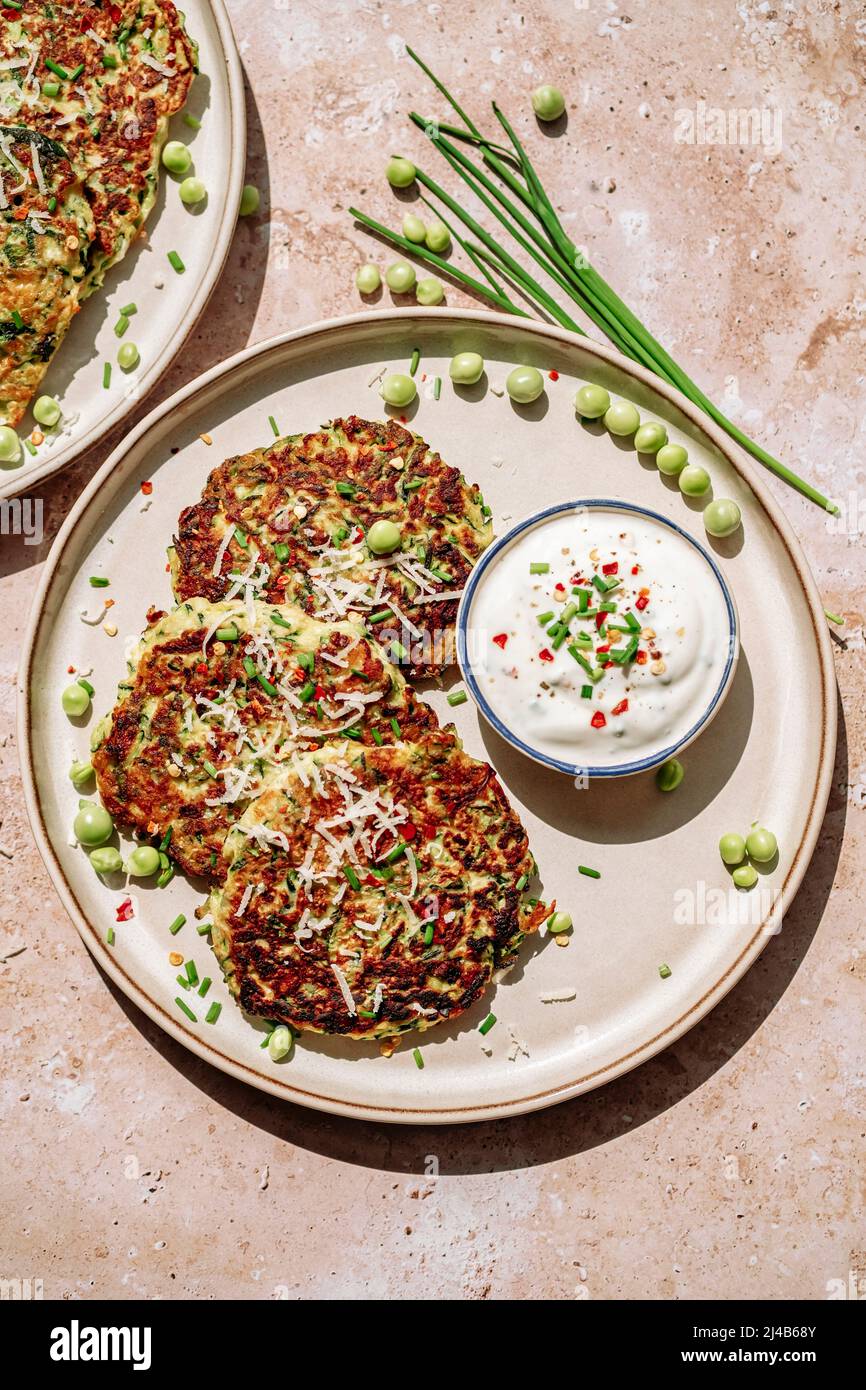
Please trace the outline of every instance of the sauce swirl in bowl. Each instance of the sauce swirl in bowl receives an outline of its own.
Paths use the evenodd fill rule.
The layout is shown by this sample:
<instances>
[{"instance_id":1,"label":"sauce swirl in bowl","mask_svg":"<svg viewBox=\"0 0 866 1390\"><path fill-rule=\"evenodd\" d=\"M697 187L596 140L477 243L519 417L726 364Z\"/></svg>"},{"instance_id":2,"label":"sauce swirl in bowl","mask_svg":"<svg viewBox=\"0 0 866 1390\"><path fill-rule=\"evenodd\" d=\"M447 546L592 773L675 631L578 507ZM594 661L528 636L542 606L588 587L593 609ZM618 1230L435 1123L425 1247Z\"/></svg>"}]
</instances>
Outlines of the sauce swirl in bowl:
<instances>
[{"instance_id":1,"label":"sauce swirl in bowl","mask_svg":"<svg viewBox=\"0 0 866 1390\"><path fill-rule=\"evenodd\" d=\"M468 688L485 717L507 741L540 763L574 775L624 776L655 767L685 747L713 717L732 683L739 650L736 606L716 562L691 536L658 513L608 499L556 505L518 525L485 553L466 585L458 618L457 657Z\"/></svg>"}]
</instances>

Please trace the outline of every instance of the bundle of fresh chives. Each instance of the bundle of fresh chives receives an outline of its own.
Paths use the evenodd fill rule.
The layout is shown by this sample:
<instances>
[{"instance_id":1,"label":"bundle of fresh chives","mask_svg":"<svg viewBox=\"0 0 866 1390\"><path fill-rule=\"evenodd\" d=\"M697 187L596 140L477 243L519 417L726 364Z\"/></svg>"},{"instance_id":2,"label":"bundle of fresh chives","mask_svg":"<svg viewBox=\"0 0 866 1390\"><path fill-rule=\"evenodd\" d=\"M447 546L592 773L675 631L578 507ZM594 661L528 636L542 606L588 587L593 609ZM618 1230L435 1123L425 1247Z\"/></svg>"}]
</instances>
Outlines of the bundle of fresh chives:
<instances>
[{"instance_id":1,"label":"bundle of fresh chives","mask_svg":"<svg viewBox=\"0 0 866 1390\"><path fill-rule=\"evenodd\" d=\"M529 157L504 113L493 102L493 111L508 141L504 146L484 136L449 91L410 47L407 53L433 83L463 123L461 127L433 121L413 112L409 118L427 135L433 146L511 237L569 300L581 309L617 349L683 393L764 466L817 505L834 514L839 510L828 498L757 444L719 410L600 276L565 231ZM522 297L571 332L584 333L569 313L481 223L423 170L416 167L417 182L438 201L421 198L450 229L452 236L484 278L484 283L427 249L394 232L354 207L348 210L359 222L399 249L433 263L443 273L503 311L528 318L527 311L511 298L500 281L507 281ZM476 240L460 235L443 210L444 206ZM469 157L459 144L472 146L480 155L482 165Z\"/></svg>"}]
</instances>

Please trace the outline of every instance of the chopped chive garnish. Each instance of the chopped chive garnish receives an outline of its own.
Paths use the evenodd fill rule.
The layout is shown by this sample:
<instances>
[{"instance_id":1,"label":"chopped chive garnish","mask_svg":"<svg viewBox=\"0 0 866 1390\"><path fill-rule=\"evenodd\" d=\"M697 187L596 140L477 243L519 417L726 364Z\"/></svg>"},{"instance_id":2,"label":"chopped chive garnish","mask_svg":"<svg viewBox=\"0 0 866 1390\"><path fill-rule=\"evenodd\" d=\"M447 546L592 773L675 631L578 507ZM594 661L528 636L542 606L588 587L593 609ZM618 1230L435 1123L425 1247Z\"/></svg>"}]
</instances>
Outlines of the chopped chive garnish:
<instances>
[{"instance_id":1,"label":"chopped chive garnish","mask_svg":"<svg viewBox=\"0 0 866 1390\"><path fill-rule=\"evenodd\" d=\"M203 998L207 995L212 983L211 977L206 976L202 978L198 991L199 996Z\"/></svg>"},{"instance_id":2,"label":"chopped chive garnish","mask_svg":"<svg viewBox=\"0 0 866 1390\"><path fill-rule=\"evenodd\" d=\"M586 672L591 678L593 674L593 668L581 651L577 647L575 644L569 644L567 649L569 653L574 659Z\"/></svg>"},{"instance_id":3,"label":"chopped chive garnish","mask_svg":"<svg viewBox=\"0 0 866 1390\"><path fill-rule=\"evenodd\" d=\"M187 1017L194 1023L198 1021L196 1016L191 1009L182 998L176 996L175 1003Z\"/></svg>"},{"instance_id":4,"label":"chopped chive garnish","mask_svg":"<svg viewBox=\"0 0 866 1390\"><path fill-rule=\"evenodd\" d=\"M335 490L341 496L351 499L356 496L357 490L351 483L340 480L335 485Z\"/></svg>"},{"instance_id":5,"label":"chopped chive garnish","mask_svg":"<svg viewBox=\"0 0 866 1390\"><path fill-rule=\"evenodd\" d=\"M601 877L600 871L582 865L578 865L578 872L582 875L597 879Z\"/></svg>"},{"instance_id":6,"label":"chopped chive garnish","mask_svg":"<svg viewBox=\"0 0 866 1390\"><path fill-rule=\"evenodd\" d=\"M249 539L244 531L239 528L235 528L234 533L234 538L236 541L242 548L247 549L249 544Z\"/></svg>"},{"instance_id":7,"label":"chopped chive garnish","mask_svg":"<svg viewBox=\"0 0 866 1390\"><path fill-rule=\"evenodd\" d=\"M179 274L184 272L186 268L183 261L176 251L172 250L167 254L167 258L173 269Z\"/></svg>"},{"instance_id":8,"label":"chopped chive garnish","mask_svg":"<svg viewBox=\"0 0 866 1390\"><path fill-rule=\"evenodd\" d=\"M298 664L301 668L311 672L314 668L315 657L313 653L305 652L301 652L298 656Z\"/></svg>"},{"instance_id":9,"label":"chopped chive garnish","mask_svg":"<svg viewBox=\"0 0 866 1390\"><path fill-rule=\"evenodd\" d=\"M21 331L25 327L24 322L18 310L16 309L12 311L11 316L13 323L17 330Z\"/></svg>"},{"instance_id":10,"label":"chopped chive garnish","mask_svg":"<svg viewBox=\"0 0 866 1390\"><path fill-rule=\"evenodd\" d=\"M394 735L397 739L401 739L402 737L400 725L396 717L397 716L391 716L389 721Z\"/></svg>"},{"instance_id":11,"label":"chopped chive garnish","mask_svg":"<svg viewBox=\"0 0 866 1390\"><path fill-rule=\"evenodd\" d=\"M135 302L131 302L120 309L120 314L128 317L137 313L137 306Z\"/></svg>"},{"instance_id":12,"label":"chopped chive garnish","mask_svg":"<svg viewBox=\"0 0 866 1390\"><path fill-rule=\"evenodd\" d=\"M220 1016L222 1005L217 1001L213 1001L205 1018L205 1022L209 1024L215 1024Z\"/></svg>"},{"instance_id":13,"label":"chopped chive garnish","mask_svg":"<svg viewBox=\"0 0 866 1390\"><path fill-rule=\"evenodd\" d=\"M250 679L254 679L257 674L257 669L255 663L251 657L245 656L243 660L243 665L245 673Z\"/></svg>"},{"instance_id":14,"label":"chopped chive garnish","mask_svg":"<svg viewBox=\"0 0 866 1390\"><path fill-rule=\"evenodd\" d=\"M605 581L602 576L598 574L594 574L591 579L591 583L599 593L603 594L606 592L607 586Z\"/></svg>"},{"instance_id":15,"label":"chopped chive garnish","mask_svg":"<svg viewBox=\"0 0 866 1390\"><path fill-rule=\"evenodd\" d=\"M258 682L268 695L275 699L278 693L277 689L270 680L267 679L262 673L258 672L257 677Z\"/></svg>"},{"instance_id":16,"label":"chopped chive garnish","mask_svg":"<svg viewBox=\"0 0 866 1390\"><path fill-rule=\"evenodd\" d=\"M485 1035L489 1032L497 1021L496 1017L493 1013L489 1013L478 1029L480 1034Z\"/></svg>"},{"instance_id":17,"label":"chopped chive garnish","mask_svg":"<svg viewBox=\"0 0 866 1390\"><path fill-rule=\"evenodd\" d=\"M197 130L201 128L201 121L196 117L190 113L185 113L183 116L183 120L186 125L193 130Z\"/></svg>"},{"instance_id":18,"label":"chopped chive garnish","mask_svg":"<svg viewBox=\"0 0 866 1390\"><path fill-rule=\"evenodd\" d=\"M189 960L185 963L186 977L190 986L196 986L199 982L199 976L194 961Z\"/></svg>"},{"instance_id":19,"label":"chopped chive garnish","mask_svg":"<svg viewBox=\"0 0 866 1390\"><path fill-rule=\"evenodd\" d=\"M62 66L56 63L51 59L45 59L45 66L64 81L69 80L70 75Z\"/></svg>"},{"instance_id":20,"label":"chopped chive garnish","mask_svg":"<svg viewBox=\"0 0 866 1390\"><path fill-rule=\"evenodd\" d=\"M420 1050L416 1047L413 1052L413 1056L417 1069L424 1069L424 1062Z\"/></svg>"},{"instance_id":21,"label":"chopped chive garnish","mask_svg":"<svg viewBox=\"0 0 866 1390\"><path fill-rule=\"evenodd\" d=\"M383 746L384 741L382 736L378 729L373 728L371 731L374 740L378 746Z\"/></svg>"},{"instance_id":22,"label":"chopped chive garnish","mask_svg":"<svg viewBox=\"0 0 866 1390\"><path fill-rule=\"evenodd\" d=\"M29 453L34 456L36 455L37 451L36 447L30 439L29 437L25 437L24 442L27 448Z\"/></svg>"},{"instance_id":23,"label":"chopped chive garnish","mask_svg":"<svg viewBox=\"0 0 866 1390\"><path fill-rule=\"evenodd\" d=\"M190 987L185 975L179 974L176 977L176 983L186 990L188 991Z\"/></svg>"},{"instance_id":24,"label":"chopped chive garnish","mask_svg":"<svg viewBox=\"0 0 866 1390\"><path fill-rule=\"evenodd\" d=\"M84 64L80 62L68 75L68 80L73 81L80 77L84 70Z\"/></svg>"},{"instance_id":25,"label":"chopped chive garnish","mask_svg":"<svg viewBox=\"0 0 866 1390\"><path fill-rule=\"evenodd\" d=\"M104 67L108 69L117 69L118 65L117 56L104 50L102 56L102 62Z\"/></svg>"},{"instance_id":26,"label":"chopped chive garnish","mask_svg":"<svg viewBox=\"0 0 866 1390\"><path fill-rule=\"evenodd\" d=\"M417 347L413 350L410 365L410 375L414 377L417 371L420 360L420 351Z\"/></svg>"},{"instance_id":27,"label":"chopped chive garnish","mask_svg":"<svg viewBox=\"0 0 866 1390\"><path fill-rule=\"evenodd\" d=\"M273 415L269 415L268 420L272 430L274 437L279 437L280 432L274 417Z\"/></svg>"},{"instance_id":28,"label":"chopped chive garnish","mask_svg":"<svg viewBox=\"0 0 866 1390\"><path fill-rule=\"evenodd\" d=\"M196 929L197 934L203 936L208 934L211 929L211 923L206 922L198 925Z\"/></svg>"},{"instance_id":29,"label":"chopped chive garnish","mask_svg":"<svg viewBox=\"0 0 866 1390\"><path fill-rule=\"evenodd\" d=\"M175 875L174 865L170 863L166 869L160 874L157 880L157 887L161 889L166 887L172 880Z\"/></svg>"},{"instance_id":30,"label":"chopped chive garnish","mask_svg":"<svg viewBox=\"0 0 866 1390\"><path fill-rule=\"evenodd\" d=\"M467 702L468 698L467 694L464 689L447 694L447 701L450 706L455 707Z\"/></svg>"},{"instance_id":31,"label":"chopped chive garnish","mask_svg":"<svg viewBox=\"0 0 866 1390\"><path fill-rule=\"evenodd\" d=\"M425 945L430 946L433 942L435 929L433 922L428 922L425 927L423 940Z\"/></svg>"},{"instance_id":32,"label":"chopped chive garnish","mask_svg":"<svg viewBox=\"0 0 866 1390\"><path fill-rule=\"evenodd\" d=\"M568 635L568 628L559 623L551 644L554 650L559 650L564 643Z\"/></svg>"},{"instance_id":33,"label":"chopped chive garnish","mask_svg":"<svg viewBox=\"0 0 866 1390\"><path fill-rule=\"evenodd\" d=\"M280 563L284 563L288 560L290 552L287 544L281 542L274 545L274 553L277 559Z\"/></svg>"},{"instance_id":34,"label":"chopped chive garnish","mask_svg":"<svg viewBox=\"0 0 866 1390\"><path fill-rule=\"evenodd\" d=\"M661 964L659 967L659 974L662 979L665 979L670 977L672 973L671 968L666 964Z\"/></svg>"},{"instance_id":35,"label":"chopped chive garnish","mask_svg":"<svg viewBox=\"0 0 866 1390\"><path fill-rule=\"evenodd\" d=\"M109 362L105 362L103 369L103 389L109 389L111 380L112 368L112 364Z\"/></svg>"},{"instance_id":36,"label":"chopped chive garnish","mask_svg":"<svg viewBox=\"0 0 866 1390\"><path fill-rule=\"evenodd\" d=\"M218 775L218 771L214 764L208 760L203 760L202 765L205 770L211 778L216 779Z\"/></svg>"},{"instance_id":37,"label":"chopped chive garnish","mask_svg":"<svg viewBox=\"0 0 866 1390\"><path fill-rule=\"evenodd\" d=\"M56 210L57 206L57 197L53 195L49 197L47 206L50 213L52 213Z\"/></svg>"},{"instance_id":38,"label":"chopped chive garnish","mask_svg":"<svg viewBox=\"0 0 866 1390\"><path fill-rule=\"evenodd\" d=\"M555 616L553 611L551 610L538 615L537 620L540 625L544 626Z\"/></svg>"},{"instance_id":39,"label":"chopped chive garnish","mask_svg":"<svg viewBox=\"0 0 866 1390\"><path fill-rule=\"evenodd\" d=\"M550 567L549 562L530 562L530 575L539 575L549 573Z\"/></svg>"},{"instance_id":40,"label":"chopped chive garnish","mask_svg":"<svg viewBox=\"0 0 866 1390\"><path fill-rule=\"evenodd\" d=\"M517 891L522 891L526 887L529 880L527 875L523 873L517 881L516 886Z\"/></svg>"},{"instance_id":41,"label":"chopped chive garnish","mask_svg":"<svg viewBox=\"0 0 866 1390\"><path fill-rule=\"evenodd\" d=\"M593 687L590 685L583 685L581 688L581 698L586 699L591 699L593 694Z\"/></svg>"},{"instance_id":42,"label":"chopped chive garnish","mask_svg":"<svg viewBox=\"0 0 866 1390\"><path fill-rule=\"evenodd\" d=\"M360 881L354 867L349 864L343 865L343 873L352 888L357 892L360 888Z\"/></svg>"},{"instance_id":43,"label":"chopped chive garnish","mask_svg":"<svg viewBox=\"0 0 866 1390\"><path fill-rule=\"evenodd\" d=\"M83 677L78 677L77 682L75 682L84 689L91 698L95 695L95 689L89 681Z\"/></svg>"},{"instance_id":44,"label":"chopped chive garnish","mask_svg":"<svg viewBox=\"0 0 866 1390\"><path fill-rule=\"evenodd\" d=\"M171 842L173 830L173 826L169 826L165 834L158 847L158 850L162 853L166 853Z\"/></svg>"},{"instance_id":45,"label":"chopped chive garnish","mask_svg":"<svg viewBox=\"0 0 866 1390\"><path fill-rule=\"evenodd\" d=\"M391 610L387 609L383 609L373 614L368 618L368 622L372 624L376 624L389 619L394 616Z\"/></svg>"},{"instance_id":46,"label":"chopped chive garnish","mask_svg":"<svg viewBox=\"0 0 866 1390\"><path fill-rule=\"evenodd\" d=\"M116 337L120 338L124 336L129 327L129 317L122 313L114 327L114 332Z\"/></svg>"},{"instance_id":47,"label":"chopped chive garnish","mask_svg":"<svg viewBox=\"0 0 866 1390\"><path fill-rule=\"evenodd\" d=\"M436 376L434 380L434 386L433 390L434 394L434 399L438 401L441 395L441 377Z\"/></svg>"},{"instance_id":48,"label":"chopped chive garnish","mask_svg":"<svg viewBox=\"0 0 866 1390\"><path fill-rule=\"evenodd\" d=\"M179 914L169 926L169 930L172 935L176 935L185 924L187 920L185 914Z\"/></svg>"},{"instance_id":49,"label":"chopped chive garnish","mask_svg":"<svg viewBox=\"0 0 866 1390\"><path fill-rule=\"evenodd\" d=\"M109 586L110 582L108 578L101 576L90 576L89 581L90 585L95 588L103 588Z\"/></svg>"},{"instance_id":50,"label":"chopped chive garnish","mask_svg":"<svg viewBox=\"0 0 866 1390\"><path fill-rule=\"evenodd\" d=\"M114 946L116 937L115 936L115 930L113 927L109 927L107 933L107 944L110 946Z\"/></svg>"},{"instance_id":51,"label":"chopped chive garnish","mask_svg":"<svg viewBox=\"0 0 866 1390\"><path fill-rule=\"evenodd\" d=\"M400 840L384 857L383 862L390 865L395 862L404 855L408 847L405 841Z\"/></svg>"},{"instance_id":52,"label":"chopped chive garnish","mask_svg":"<svg viewBox=\"0 0 866 1390\"><path fill-rule=\"evenodd\" d=\"M587 590L583 588L579 588L576 592L579 613L585 613L589 606L589 595Z\"/></svg>"},{"instance_id":53,"label":"chopped chive garnish","mask_svg":"<svg viewBox=\"0 0 866 1390\"><path fill-rule=\"evenodd\" d=\"M305 684L298 693L300 701L304 704L310 703L315 694L316 686L314 682L310 681Z\"/></svg>"},{"instance_id":54,"label":"chopped chive garnish","mask_svg":"<svg viewBox=\"0 0 866 1390\"><path fill-rule=\"evenodd\" d=\"M843 616L833 613L828 610L824 609L825 616L830 623L839 626L844 626L845 620Z\"/></svg>"}]
</instances>

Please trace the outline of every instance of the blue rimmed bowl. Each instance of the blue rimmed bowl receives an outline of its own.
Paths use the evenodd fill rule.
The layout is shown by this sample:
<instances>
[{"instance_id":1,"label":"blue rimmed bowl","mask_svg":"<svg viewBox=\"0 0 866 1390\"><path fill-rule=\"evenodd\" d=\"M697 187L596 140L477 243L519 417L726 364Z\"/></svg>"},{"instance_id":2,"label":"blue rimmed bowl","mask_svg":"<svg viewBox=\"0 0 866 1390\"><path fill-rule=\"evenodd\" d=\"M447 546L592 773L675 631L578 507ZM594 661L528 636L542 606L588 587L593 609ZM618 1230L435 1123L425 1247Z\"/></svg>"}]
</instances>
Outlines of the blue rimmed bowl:
<instances>
[{"instance_id":1,"label":"blue rimmed bowl","mask_svg":"<svg viewBox=\"0 0 866 1390\"><path fill-rule=\"evenodd\" d=\"M739 622L735 603L727 582L713 557L689 532L655 511L613 499L580 499L548 507L517 524L486 551L472 573L463 594L457 618L457 658L466 686L483 717L510 745L541 765L574 777L607 778L628 776L655 769L690 745L715 717L732 685L739 655ZM489 635L482 631L475 620L480 595L498 582L502 560L531 531L542 530L553 520L572 513L582 515L593 512L645 519L682 539L693 550L719 589L728 630L719 636L728 649L717 685L707 702L694 711L694 718L683 733L672 740L662 737L640 757L630 757L620 762L595 766L557 758L534 745L499 709L494 708L484 691L478 654Z\"/></svg>"}]
</instances>

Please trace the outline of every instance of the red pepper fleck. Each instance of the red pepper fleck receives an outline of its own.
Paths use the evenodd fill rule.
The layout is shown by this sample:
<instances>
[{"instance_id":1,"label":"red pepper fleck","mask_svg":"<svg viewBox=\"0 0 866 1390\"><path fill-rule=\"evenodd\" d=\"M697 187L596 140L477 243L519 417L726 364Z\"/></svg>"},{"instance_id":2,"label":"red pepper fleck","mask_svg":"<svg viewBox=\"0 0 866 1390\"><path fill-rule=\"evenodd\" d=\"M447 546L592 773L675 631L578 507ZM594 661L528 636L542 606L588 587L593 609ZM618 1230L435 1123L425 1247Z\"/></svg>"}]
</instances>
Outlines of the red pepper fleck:
<instances>
[{"instance_id":1,"label":"red pepper fleck","mask_svg":"<svg viewBox=\"0 0 866 1390\"><path fill-rule=\"evenodd\" d=\"M509 636L505 633L496 634L492 639L493 643L497 645L504 650Z\"/></svg>"},{"instance_id":2,"label":"red pepper fleck","mask_svg":"<svg viewBox=\"0 0 866 1390\"><path fill-rule=\"evenodd\" d=\"M134 917L134 908L131 900L128 896L116 907L116 920L119 922L128 921Z\"/></svg>"},{"instance_id":3,"label":"red pepper fleck","mask_svg":"<svg viewBox=\"0 0 866 1390\"><path fill-rule=\"evenodd\" d=\"M554 369L549 371L548 375L550 380L555 381L559 380L559 373Z\"/></svg>"},{"instance_id":4,"label":"red pepper fleck","mask_svg":"<svg viewBox=\"0 0 866 1390\"><path fill-rule=\"evenodd\" d=\"M599 710L592 715L591 722L592 727L598 729L605 727L606 723L605 715Z\"/></svg>"},{"instance_id":5,"label":"red pepper fleck","mask_svg":"<svg viewBox=\"0 0 866 1390\"><path fill-rule=\"evenodd\" d=\"M615 664L615 663L609 660L602 663L602 669L607 669Z\"/></svg>"},{"instance_id":6,"label":"red pepper fleck","mask_svg":"<svg viewBox=\"0 0 866 1390\"><path fill-rule=\"evenodd\" d=\"M153 483L150 481L143 481L140 486L140 489L143 495L148 496L152 494L153 490Z\"/></svg>"},{"instance_id":7,"label":"red pepper fleck","mask_svg":"<svg viewBox=\"0 0 866 1390\"><path fill-rule=\"evenodd\" d=\"M629 707L627 698L620 701L611 711L612 715L616 716L627 712Z\"/></svg>"},{"instance_id":8,"label":"red pepper fleck","mask_svg":"<svg viewBox=\"0 0 866 1390\"><path fill-rule=\"evenodd\" d=\"M317 684L315 688L315 697L318 701L322 699L326 696L326 690L321 684Z\"/></svg>"},{"instance_id":9,"label":"red pepper fleck","mask_svg":"<svg viewBox=\"0 0 866 1390\"><path fill-rule=\"evenodd\" d=\"M603 624L608 616L607 612L600 611L595 614L596 629L599 629Z\"/></svg>"},{"instance_id":10,"label":"red pepper fleck","mask_svg":"<svg viewBox=\"0 0 866 1390\"><path fill-rule=\"evenodd\" d=\"M204 662L198 662L195 668L196 672L200 674L206 674L208 671L208 665Z\"/></svg>"},{"instance_id":11,"label":"red pepper fleck","mask_svg":"<svg viewBox=\"0 0 866 1390\"><path fill-rule=\"evenodd\" d=\"M653 660L656 661L661 659L661 653L658 651L653 649L650 653Z\"/></svg>"},{"instance_id":12,"label":"red pepper fleck","mask_svg":"<svg viewBox=\"0 0 866 1390\"><path fill-rule=\"evenodd\" d=\"M645 650L639 650L636 655L636 662L641 665L646 664L647 660L647 654Z\"/></svg>"},{"instance_id":13,"label":"red pepper fleck","mask_svg":"<svg viewBox=\"0 0 866 1390\"><path fill-rule=\"evenodd\" d=\"M539 652L539 659L548 662L554 662L554 655L546 648L542 648Z\"/></svg>"},{"instance_id":14,"label":"red pepper fleck","mask_svg":"<svg viewBox=\"0 0 866 1390\"><path fill-rule=\"evenodd\" d=\"M635 575L639 573L640 567L638 564L635 564L631 570L632 575Z\"/></svg>"},{"instance_id":15,"label":"red pepper fleck","mask_svg":"<svg viewBox=\"0 0 866 1390\"><path fill-rule=\"evenodd\" d=\"M642 595L635 601L635 608L641 611L645 610L648 605L649 600L647 596Z\"/></svg>"},{"instance_id":16,"label":"red pepper fleck","mask_svg":"<svg viewBox=\"0 0 866 1390\"><path fill-rule=\"evenodd\" d=\"M596 649L596 654L599 655L610 651L610 644L599 646Z\"/></svg>"},{"instance_id":17,"label":"red pepper fleck","mask_svg":"<svg viewBox=\"0 0 866 1390\"><path fill-rule=\"evenodd\" d=\"M611 562L602 566L602 573L605 575L614 575L618 573L618 562Z\"/></svg>"},{"instance_id":18,"label":"red pepper fleck","mask_svg":"<svg viewBox=\"0 0 866 1390\"><path fill-rule=\"evenodd\" d=\"M418 833L417 828L412 822L408 822L399 828L403 839L408 842L415 839Z\"/></svg>"},{"instance_id":19,"label":"red pepper fleck","mask_svg":"<svg viewBox=\"0 0 866 1390\"><path fill-rule=\"evenodd\" d=\"M70 665L67 668L67 673L70 674L74 674L76 668L74 666Z\"/></svg>"}]
</instances>

